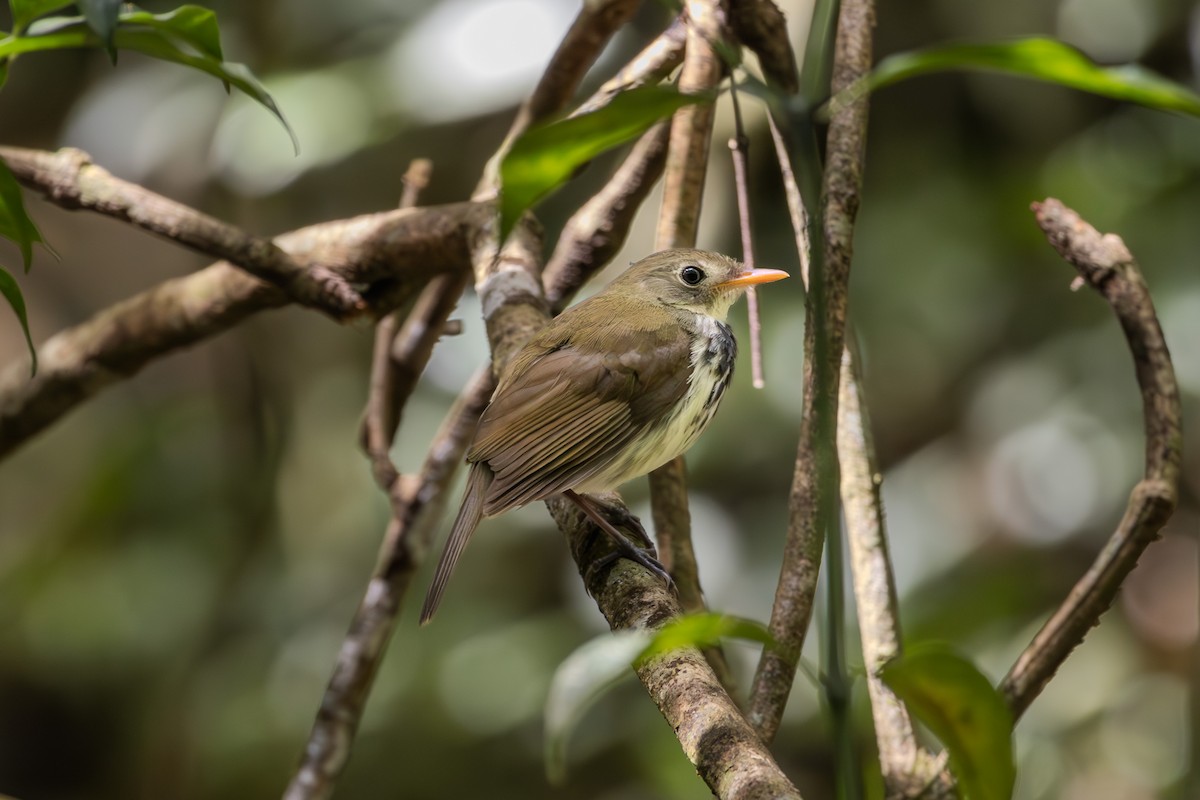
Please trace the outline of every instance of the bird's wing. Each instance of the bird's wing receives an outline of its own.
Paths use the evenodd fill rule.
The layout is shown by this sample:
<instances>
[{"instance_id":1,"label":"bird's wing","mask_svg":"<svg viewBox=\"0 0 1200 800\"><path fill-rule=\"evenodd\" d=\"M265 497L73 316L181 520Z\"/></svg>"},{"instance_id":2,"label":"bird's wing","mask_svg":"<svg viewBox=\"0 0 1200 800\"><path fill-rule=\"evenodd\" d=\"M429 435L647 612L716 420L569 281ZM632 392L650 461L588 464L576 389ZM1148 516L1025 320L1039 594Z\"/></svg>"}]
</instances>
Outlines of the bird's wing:
<instances>
[{"instance_id":1,"label":"bird's wing","mask_svg":"<svg viewBox=\"0 0 1200 800\"><path fill-rule=\"evenodd\" d=\"M610 465L641 430L663 419L686 392L690 354L686 337L648 334L611 328L605 338L607 349L601 353L591 346L575 346L565 334L557 339L540 337L519 354L482 417L467 460L486 463L495 475L487 493L483 514L492 515L574 487Z\"/></svg>"}]
</instances>

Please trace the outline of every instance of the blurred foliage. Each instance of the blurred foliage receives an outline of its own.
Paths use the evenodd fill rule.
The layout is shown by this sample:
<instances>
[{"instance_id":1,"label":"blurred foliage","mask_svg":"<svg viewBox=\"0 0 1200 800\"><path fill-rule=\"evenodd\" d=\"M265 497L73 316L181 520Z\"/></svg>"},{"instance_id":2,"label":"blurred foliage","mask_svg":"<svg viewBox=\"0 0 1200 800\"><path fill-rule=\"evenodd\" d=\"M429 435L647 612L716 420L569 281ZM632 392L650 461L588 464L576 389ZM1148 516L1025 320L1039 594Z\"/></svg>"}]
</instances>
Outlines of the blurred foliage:
<instances>
[{"instance_id":1,"label":"blurred foliage","mask_svg":"<svg viewBox=\"0 0 1200 800\"><path fill-rule=\"evenodd\" d=\"M0 791L22 798L204 798L277 795L294 766L382 533L387 510L355 445L372 333L292 308L263 316L109 390L0 465ZM937 74L885 89L873 96L866 185L857 232L851 308L861 340L907 638L949 640L996 681L1104 542L1141 470L1141 407L1123 339L1102 299L1066 291L1072 275L1033 226L1028 203L1052 194L1126 241L1143 265L1172 347L1189 421L1200 407L1200 225L1200 122L1070 91L989 74ZM227 97L211 79L125 52L115 71L102 50L49 51L12 69L0 98L0 143L38 147L79 146L117 174L262 234L394 206L408 160L428 156L436 166L427 204L466 198L576 9L558 0L269 0L241 3L215 1L226 52L251 67L291 120L304 149L295 158L284 130L244 96ZM339 797L699 798L708 794L642 689L629 681L601 700L573 736L568 784L552 789L542 772L542 711L551 676L567 654L605 628L540 506L487 523L434 625L419 631L407 608L381 672ZM1016 728L1017 798L1127 800L1198 797L1200 434L1188 423L1181 508L1104 619ZM754 393L744 363L712 427L688 456L701 577L714 610L765 620L778 573L797 424L803 301L797 285L763 296L768 389ZM1197 73L1197 5L1181 0L1066 0L1020 3L920 0L878 7L877 56L948 42L1046 34L1066 41L1103 64L1135 62L1189 86ZM136 291L204 264L203 259L104 219L64 212L27 196L30 213L61 255L21 280L36 342ZM464 335L443 342L408 412L394 457L414 469L437 421L486 350L477 300L463 300ZM814 686L798 681L775 751L806 797L832 797L830 740ZM751 178L759 263L794 268L791 233L762 118L750 108ZM727 101L720 102L699 245L738 254L732 176L723 143L733 131ZM604 156L537 210L552 239L572 210L605 180L615 160ZM668 11L650 2L599 62L587 88L595 87L665 24ZM615 268L650 250L657 202L651 198ZM0 363L18 359L25 347L15 319L0 315ZM872 748L861 681L853 693L862 749ZM804 41L806 4L784 3L795 42ZM734 644L730 656L747 682L758 648ZM646 511L644 485L627 487L636 512ZM16 249L0 243L0 262L16 263Z\"/></svg>"}]
</instances>

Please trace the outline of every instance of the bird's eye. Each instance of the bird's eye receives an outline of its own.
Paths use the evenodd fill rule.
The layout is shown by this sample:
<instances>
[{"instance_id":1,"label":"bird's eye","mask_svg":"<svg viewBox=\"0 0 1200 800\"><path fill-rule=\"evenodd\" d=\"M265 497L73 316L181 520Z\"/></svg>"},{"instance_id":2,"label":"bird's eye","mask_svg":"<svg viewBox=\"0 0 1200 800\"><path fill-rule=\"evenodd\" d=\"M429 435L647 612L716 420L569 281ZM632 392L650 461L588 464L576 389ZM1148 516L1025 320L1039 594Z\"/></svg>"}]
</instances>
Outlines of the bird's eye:
<instances>
[{"instance_id":1,"label":"bird's eye","mask_svg":"<svg viewBox=\"0 0 1200 800\"><path fill-rule=\"evenodd\" d=\"M686 284L690 286L694 286L700 283L705 278L705 273L699 268L692 265L688 265L683 268L680 273L680 279Z\"/></svg>"}]
</instances>

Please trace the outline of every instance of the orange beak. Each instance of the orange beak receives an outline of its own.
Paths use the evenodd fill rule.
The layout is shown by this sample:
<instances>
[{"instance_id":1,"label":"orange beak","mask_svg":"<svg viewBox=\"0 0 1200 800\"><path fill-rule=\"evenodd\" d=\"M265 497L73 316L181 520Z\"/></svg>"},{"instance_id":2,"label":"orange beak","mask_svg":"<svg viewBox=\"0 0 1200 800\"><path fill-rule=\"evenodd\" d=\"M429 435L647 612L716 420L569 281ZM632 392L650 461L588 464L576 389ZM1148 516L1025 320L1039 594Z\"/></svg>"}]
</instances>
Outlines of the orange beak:
<instances>
[{"instance_id":1,"label":"orange beak","mask_svg":"<svg viewBox=\"0 0 1200 800\"><path fill-rule=\"evenodd\" d=\"M756 285L781 280L790 276L787 272L773 269L751 269L731 279L716 285L721 289Z\"/></svg>"}]
</instances>

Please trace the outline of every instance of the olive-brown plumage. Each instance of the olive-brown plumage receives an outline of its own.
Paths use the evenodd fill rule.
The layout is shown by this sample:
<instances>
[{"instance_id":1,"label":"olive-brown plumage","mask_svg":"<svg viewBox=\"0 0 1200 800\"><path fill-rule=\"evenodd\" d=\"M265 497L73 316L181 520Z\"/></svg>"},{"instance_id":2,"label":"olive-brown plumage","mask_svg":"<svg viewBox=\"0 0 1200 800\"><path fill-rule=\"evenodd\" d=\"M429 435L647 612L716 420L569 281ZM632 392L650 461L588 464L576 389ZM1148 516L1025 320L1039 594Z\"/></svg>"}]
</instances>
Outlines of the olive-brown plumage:
<instances>
[{"instance_id":1,"label":"olive-brown plumage","mask_svg":"<svg viewBox=\"0 0 1200 800\"><path fill-rule=\"evenodd\" d=\"M459 556L480 520L564 491L594 518L594 510L574 494L610 491L628 480L647 473L687 450L711 419L732 373L737 344L724 320L729 307L749 285L782 279L788 274L775 270L750 270L724 255L696 250L666 250L640 260L599 293L564 312L541 329L511 361L482 417L466 459L471 465L466 492L421 613L422 624L433 616Z\"/></svg>"}]
</instances>

